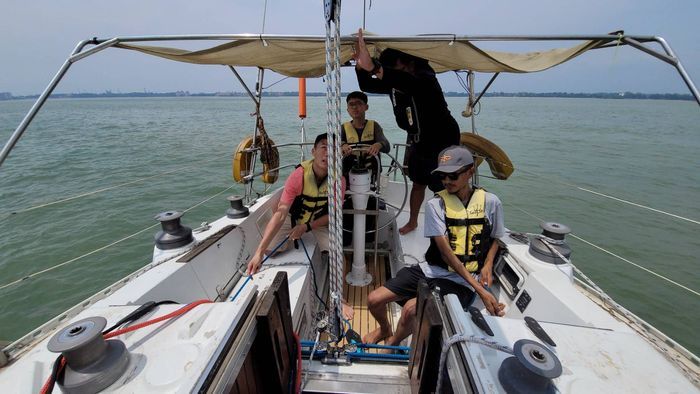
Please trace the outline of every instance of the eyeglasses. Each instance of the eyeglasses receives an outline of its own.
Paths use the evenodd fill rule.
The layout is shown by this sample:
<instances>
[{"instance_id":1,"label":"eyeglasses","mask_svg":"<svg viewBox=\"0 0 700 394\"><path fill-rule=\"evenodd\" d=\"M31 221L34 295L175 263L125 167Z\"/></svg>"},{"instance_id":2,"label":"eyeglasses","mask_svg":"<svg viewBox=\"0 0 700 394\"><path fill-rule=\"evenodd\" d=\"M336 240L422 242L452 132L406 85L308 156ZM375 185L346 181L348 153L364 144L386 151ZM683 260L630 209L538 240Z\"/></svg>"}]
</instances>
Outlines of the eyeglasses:
<instances>
[{"instance_id":1,"label":"eyeglasses","mask_svg":"<svg viewBox=\"0 0 700 394\"><path fill-rule=\"evenodd\" d=\"M453 181L458 179L462 174L467 172L467 170L461 170L463 171L459 171L452 173L444 173L440 172L436 174L440 180L445 180L443 179L447 178Z\"/></svg>"}]
</instances>

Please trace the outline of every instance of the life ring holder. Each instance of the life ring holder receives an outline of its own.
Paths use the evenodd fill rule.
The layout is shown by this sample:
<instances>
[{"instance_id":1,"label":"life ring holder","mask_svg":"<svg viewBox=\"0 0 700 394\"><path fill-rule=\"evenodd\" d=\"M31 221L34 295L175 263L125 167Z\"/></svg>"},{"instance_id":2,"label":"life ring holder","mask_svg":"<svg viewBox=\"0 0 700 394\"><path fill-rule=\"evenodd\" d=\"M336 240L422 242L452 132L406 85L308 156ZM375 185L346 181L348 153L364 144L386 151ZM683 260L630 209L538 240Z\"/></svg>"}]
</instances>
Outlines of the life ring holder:
<instances>
[{"instance_id":1,"label":"life ring holder","mask_svg":"<svg viewBox=\"0 0 700 394\"><path fill-rule=\"evenodd\" d=\"M258 130L260 134L255 139L255 146L260 148L260 158L263 168L261 179L265 184L272 184L276 182L279 176L279 151L274 145L274 141L268 137L265 131L263 120L260 116L258 119ZM232 164L232 175L234 180L239 183L247 183L245 177L250 175L253 167L253 152L249 149L253 147L253 137L248 137L240 142L233 155Z\"/></svg>"},{"instance_id":2,"label":"life ring holder","mask_svg":"<svg viewBox=\"0 0 700 394\"><path fill-rule=\"evenodd\" d=\"M460 144L468 148L474 154L477 168L485 159L489 166L490 170L497 179L505 180L513 173L514 167L509 157L499 146L482 136L471 132L462 132L460 136Z\"/></svg>"},{"instance_id":3,"label":"life ring holder","mask_svg":"<svg viewBox=\"0 0 700 394\"><path fill-rule=\"evenodd\" d=\"M389 153L381 153L391 158L392 162L389 166L391 168L391 164L396 163L402 174L404 182L404 195L402 203L395 216L382 225L377 227L376 229L368 230L365 232L369 234L381 231L382 230L392 224L399 216L402 213L408 199L408 180L407 176L402 167L399 163L394 156ZM371 146L366 144L357 144L350 144L353 146L352 153L365 151ZM377 162L379 168L380 168L379 155L373 156ZM351 230L343 228L343 232L351 232Z\"/></svg>"},{"instance_id":4,"label":"life ring holder","mask_svg":"<svg viewBox=\"0 0 700 394\"><path fill-rule=\"evenodd\" d=\"M247 183L245 177L251 174L252 168L253 152L249 150L252 147L253 137L247 137L240 142L234 153L232 161L232 175L234 180L239 183ZM272 184L277 181L279 174L279 170L271 170L275 168L263 161L263 172L260 179L265 183ZM274 152L278 155L278 149L274 147ZM271 139L268 139L273 145L275 144ZM259 143L255 146L260 146Z\"/></svg>"}]
</instances>

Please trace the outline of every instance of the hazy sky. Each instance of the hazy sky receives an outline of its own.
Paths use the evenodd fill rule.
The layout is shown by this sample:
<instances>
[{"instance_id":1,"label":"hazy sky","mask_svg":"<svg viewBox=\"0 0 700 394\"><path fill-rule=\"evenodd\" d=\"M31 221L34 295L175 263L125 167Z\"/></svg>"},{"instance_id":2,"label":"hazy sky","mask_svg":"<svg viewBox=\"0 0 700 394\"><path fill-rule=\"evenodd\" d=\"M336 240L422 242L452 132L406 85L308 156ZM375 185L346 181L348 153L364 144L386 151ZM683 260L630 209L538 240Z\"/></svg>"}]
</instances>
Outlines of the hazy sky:
<instances>
[{"instance_id":1,"label":"hazy sky","mask_svg":"<svg viewBox=\"0 0 700 394\"><path fill-rule=\"evenodd\" d=\"M217 0L124 0L120 1L36 0L0 0L0 92L11 92L16 95L40 93L78 42L95 36L105 38L116 36L227 33L261 33L265 1ZM374 0L366 16L367 30L377 34L404 34L449 33L472 35L600 34L622 29L630 34L657 35L666 38L696 82L700 84L700 52L698 18L700 14L700 1L604 0L502 0L458 1ZM528 75L501 75L492 87L492 91L524 91L615 92L620 91L689 93L673 67L627 47L615 49L590 52L565 65L552 70ZM229 70L221 66L198 66L176 63L117 49L109 50L76 63L56 91L61 92L113 92L187 90L193 92L242 91ZM265 32L281 34L324 34L322 0L268 0ZM362 23L362 0L344 0L342 12L341 29L343 34L354 33ZM453 73L440 77L445 91L462 91ZM354 74L348 70L344 72L343 91L356 89ZM296 81L286 80L269 90L296 90ZM320 80L309 82L309 91L324 91ZM477 76L476 88L483 87L490 75ZM281 78L267 73L265 87ZM497 49L518 51L536 48L519 46ZM248 81L252 83L252 73L246 73Z\"/></svg>"}]
</instances>

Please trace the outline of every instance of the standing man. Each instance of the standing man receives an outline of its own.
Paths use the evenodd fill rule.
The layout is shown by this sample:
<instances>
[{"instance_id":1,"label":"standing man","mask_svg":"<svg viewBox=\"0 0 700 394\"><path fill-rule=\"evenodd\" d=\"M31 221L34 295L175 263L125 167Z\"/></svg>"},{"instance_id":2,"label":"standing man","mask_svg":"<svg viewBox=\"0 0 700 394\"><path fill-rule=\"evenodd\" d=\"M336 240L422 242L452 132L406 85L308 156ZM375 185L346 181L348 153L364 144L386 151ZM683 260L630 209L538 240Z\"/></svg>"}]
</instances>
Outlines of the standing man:
<instances>
[{"instance_id":1,"label":"standing man","mask_svg":"<svg viewBox=\"0 0 700 394\"><path fill-rule=\"evenodd\" d=\"M359 86L363 91L390 95L397 125L407 131L409 147L406 151L409 177L413 183L410 196L410 215L408 223L399 229L400 234L405 234L417 228L418 215L425 195L426 186L435 193L443 189L441 182L431 171L437 166L438 153L449 146L459 144L460 137L459 126L450 113L434 70L430 66L427 60L390 48L383 51L378 60L371 58L360 28L355 56L356 70Z\"/></svg>"},{"instance_id":2,"label":"standing man","mask_svg":"<svg viewBox=\"0 0 700 394\"><path fill-rule=\"evenodd\" d=\"M472 188L470 181L474 173L474 162L471 152L463 146L451 146L440 153L438 166L433 172L441 179L445 189L428 202L425 214L425 236L430 238L430 245L425 255L426 261L414 266L404 268L382 286L368 295L368 308L381 327L363 337L364 343L376 343L384 339L387 345L396 345L413 332L417 284L423 278L431 288L439 287L441 296L450 293L456 294L465 309L473 302L474 293L478 294L486 308L493 315L502 316L504 305L499 303L487 288L492 282L493 263L499 247L496 239L505 235L502 206L498 197L479 188ZM406 302L395 334L391 329L386 314L386 305L391 301Z\"/></svg>"}]
</instances>

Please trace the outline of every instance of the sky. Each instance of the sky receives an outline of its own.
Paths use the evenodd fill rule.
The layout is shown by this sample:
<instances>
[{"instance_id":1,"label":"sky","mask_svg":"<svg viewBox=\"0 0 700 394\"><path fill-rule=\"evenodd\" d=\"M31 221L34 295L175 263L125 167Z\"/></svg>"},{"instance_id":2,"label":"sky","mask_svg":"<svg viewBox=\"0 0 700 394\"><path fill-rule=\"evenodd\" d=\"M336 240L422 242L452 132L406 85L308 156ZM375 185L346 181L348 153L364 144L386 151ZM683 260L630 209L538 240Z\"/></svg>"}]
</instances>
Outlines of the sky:
<instances>
[{"instance_id":1,"label":"sky","mask_svg":"<svg viewBox=\"0 0 700 394\"><path fill-rule=\"evenodd\" d=\"M232 33L262 33L265 14L264 32L274 34L325 34L322 0L129 0L115 1L93 0L0 0L0 91L20 95L41 93L78 42L92 37L107 38L117 36ZM406 0L366 0L366 29L380 35L441 33L476 35L602 34L618 30L631 34L660 36L666 39L683 63L692 79L700 85L700 29L697 19L700 14L700 1L606 0L438 0L428 1ZM569 63L540 73L500 76L489 90L505 92L605 92L688 93L687 88L673 67L631 48L622 47L589 52ZM199 66L177 63L118 49L109 49L72 65L67 75L55 91L59 93L82 92L186 91L197 92L243 91L229 70L222 66ZM352 34L363 24L363 0L343 0L341 15L341 34ZM444 91L463 91L453 73L447 73L439 77ZM343 92L358 88L353 72L349 68L343 71ZM289 79L269 87L270 91L296 91L297 81ZM492 45L491 49L521 51L550 48L543 45L529 47L522 45L505 47ZM325 91L321 80L308 81L308 91ZM479 90L488 82L490 75L477 75L475 86ZM268 72L263 86L268 86L280 80L280 76ZM249 84L254 84L254 72L249 71L242 73ZM558 43L563 47L572 43Z\"/></svg>"}]
</instances>

